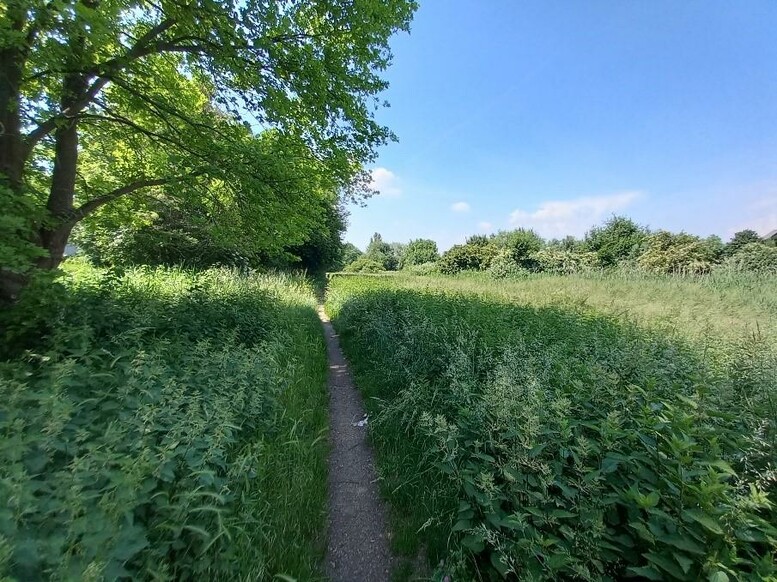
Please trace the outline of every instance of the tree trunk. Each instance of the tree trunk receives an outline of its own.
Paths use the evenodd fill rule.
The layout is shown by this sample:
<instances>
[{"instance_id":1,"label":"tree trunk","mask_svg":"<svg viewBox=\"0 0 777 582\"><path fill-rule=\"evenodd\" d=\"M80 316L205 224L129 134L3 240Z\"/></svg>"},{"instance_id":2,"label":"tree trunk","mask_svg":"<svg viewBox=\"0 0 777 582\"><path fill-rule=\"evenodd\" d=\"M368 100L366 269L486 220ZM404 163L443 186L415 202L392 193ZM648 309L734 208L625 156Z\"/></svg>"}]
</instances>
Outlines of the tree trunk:
<instances>
[{"instance_id":1,"label":"tree trunk","mask_svg":"<svg viewBox=\"0 0 777 582\"><path fill-rule=\"evenodd\" d=\"M9 44L0 49L0 180L4 180L15 196L21 193L24 160L20 116L20 89L26 49L22 44ZM24 29L26 14L19 2L8 6L5 17L11 24L12 30L20 32Z\"/></svg>"},{"instance_id":2,"label":"tree trunk","mask_svg":"<svg viewBox=\"0 0 777 582\"><path fill-rule=\"evenodd\" d=\"M56 269L62 261L65 247L74 224L73 218L74 210L73 206L78 160L78 119L69 118L59 126L55 133L55 156L47 208L49 214L48 221L40 228L40 245L49 253L37 262L38 267L44 269ZM88 86L87 80L83 74L73 74L66 76L63 86L62 109L66 110L83 96Z\"/></svg>"}]
</instances>

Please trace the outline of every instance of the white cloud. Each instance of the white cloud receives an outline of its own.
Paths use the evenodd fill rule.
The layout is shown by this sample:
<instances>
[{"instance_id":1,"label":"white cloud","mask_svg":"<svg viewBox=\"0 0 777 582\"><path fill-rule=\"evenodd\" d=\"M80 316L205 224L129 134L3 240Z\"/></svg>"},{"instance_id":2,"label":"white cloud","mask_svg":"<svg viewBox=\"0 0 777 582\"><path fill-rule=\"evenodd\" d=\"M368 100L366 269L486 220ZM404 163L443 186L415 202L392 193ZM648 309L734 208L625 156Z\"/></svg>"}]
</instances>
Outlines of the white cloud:
<instances>
[{"instance_id":1,"label":"white cloud","mask_svg":"<svg viewBox=\"0 0 777 582\"><path fill-rule=\"evenodd\" d=\"M455 212L462 213L468 212L470 210L470 206L467 202L461 201L455 203L451 206L451 210Z\"/></svg>"},{"instance_id":2,"label":"white cloud","mask_svg":"<svg viewBox=\"0 0 777 582\"><path fill-rule=\"evenodd\" d=\"M540 204L535 210L531 212L519 209L512 212L509 219L511 224L517 227L531 228L544 237L560 237L568 235L581 236L591 227L599 223L609 215L617 211L621 211L630 205L640 197L641 193L634 191L629 191L608 195L576 198L571 200L555 201L547 201Z\"/></svg>"},{"instance_id":3,"label":"white cloud","mask_svg":"<svg viewBox=\"0 0 777 582\"><path fill-rule=\"evenodd\" d=\"M493 227L492 223L485 221L483 221L478 223L478 228L483 231L487 232L491 231Z\"/></svg>"},{"instance_id":4,"label":"white cloud","mask_svg":"<svg viewBox=\"0 0 777 582\"><path fill-rule=\"evenodd\" d=\"M381 195L389 197L397 197L401 196L402 192L397 176L391 171L383 167L379 167L371 170L371 177L370 188L379 192Z\"/></svg>"}]
</instances>

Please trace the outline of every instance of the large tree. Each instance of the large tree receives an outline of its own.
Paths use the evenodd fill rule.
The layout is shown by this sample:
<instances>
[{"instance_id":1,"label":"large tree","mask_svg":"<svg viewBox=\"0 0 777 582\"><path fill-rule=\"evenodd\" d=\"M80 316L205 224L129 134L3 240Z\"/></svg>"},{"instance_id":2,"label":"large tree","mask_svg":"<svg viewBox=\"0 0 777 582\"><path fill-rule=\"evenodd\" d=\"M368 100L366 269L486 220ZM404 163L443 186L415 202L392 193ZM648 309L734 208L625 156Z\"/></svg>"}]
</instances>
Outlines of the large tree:
<instances>
[{"instance_id":1,"label":"large tree","mask_svg":"<svg viewBox=\"0 0 777 582\"><path fill-rule=\"evenodd\" d=\"M3 296L15 294L23 280L20 276L33 256L41 269L57 267L73 225L108 203L164 188L224 185L234 193L253 192L242 204L255 204L263 190L277 189L273 205L282 204L283 185L261 179L267 157L253 136L259 128L274 128L289 147L288 162L315 163L347 198L369 194L362 165L373 160L376 148L393 136L373 119L374 111L380 106L379 93L387 85L380 75L392 58L387 41L396 30L407 30L415 7L414 0L294 0L287 2L252 0L7 0L0 8L0 185L4 218L0 223Z\"/></svg>"}]
</instances>

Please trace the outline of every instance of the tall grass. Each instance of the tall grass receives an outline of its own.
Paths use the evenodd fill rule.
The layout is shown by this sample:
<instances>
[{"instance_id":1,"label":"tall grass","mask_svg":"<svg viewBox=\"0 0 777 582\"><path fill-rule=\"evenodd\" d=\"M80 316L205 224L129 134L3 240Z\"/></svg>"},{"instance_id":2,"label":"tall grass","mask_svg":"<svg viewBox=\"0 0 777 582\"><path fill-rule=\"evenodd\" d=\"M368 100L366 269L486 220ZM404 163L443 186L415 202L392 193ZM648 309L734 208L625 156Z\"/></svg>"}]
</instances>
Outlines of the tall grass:
<instances>
[{"instance_id":1,"label":"tall grass","mask_svg":"<svg viewBox=\"0 0 777 582\"><path fill-rule=\"evenodd\" d=\"M534 277L504 284L473 277L336 277L330 281L327 305L369 405L383 491L392 504L397 549L410 555L425 548L440 577L452 573L457 579L617 579L628 577L655 579L756 579L774 576L777 553L777 359L773 286L766 280L678 279L600 275L581 277Z\"/></svg>"},{"instance_id":2,"label":"tall grass","mask_svg":"<svg viewBox=\"0 0 777 582\"><path fill-rule=\"evenodd\" d=\"M279 574L305 579L318 579L325 509L326 453L326 357L312 287L302 279L283 275L244 276L230 270L132 269L125 272L99 270L73 260L61 282L34 289L12 313L4 315L3 359L0 365L0 500L0 575L18 579L184 579L263 580Z\"/></svg>"}]
</instances>

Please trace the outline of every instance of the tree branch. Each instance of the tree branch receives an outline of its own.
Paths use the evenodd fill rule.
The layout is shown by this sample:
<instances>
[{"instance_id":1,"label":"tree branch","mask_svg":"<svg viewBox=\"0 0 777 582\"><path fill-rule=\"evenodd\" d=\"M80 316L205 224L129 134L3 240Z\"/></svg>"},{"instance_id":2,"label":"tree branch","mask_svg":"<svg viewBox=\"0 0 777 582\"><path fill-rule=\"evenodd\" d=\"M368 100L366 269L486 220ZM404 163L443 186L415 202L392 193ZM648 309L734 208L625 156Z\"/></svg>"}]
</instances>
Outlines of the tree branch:
<instances>
[{"instance_id":1,"label":"tree branch","mask_svg":"<svg viewBox=\"0 0 777 582\"><path fill-rule=\"evenodd\" d=\"M161 22L141 36L133 47L122 57L109 61L109 66L107 70L101 71L97 77L87 89L84 94L71 105L38 125L26 138L23 153L24 159L28 158L34 147L47 135L56 128L58 122L65 119L74 117L90 104L110 80L111 75L121 70L134 60L154 52L149 45L156 38L168 30L177 22L173 19L166 19ZM97 72L92 72L89 76L94 76Z\"/></svg>"},{"instance_id":2,"label":"tree branch","mask_svg":"<svg viewBox=\"0 0 777 582\"><path fill-rule=\"evenodd\" d=\"M184 176L178 176L161 178L140 178L126 185L100 196L86 202L73 211L71 218L73 224L81 220L102 206L112 201L141 189L185 181L204 174L204 170L198 170Z\"/></svg>"}]
</instances>

